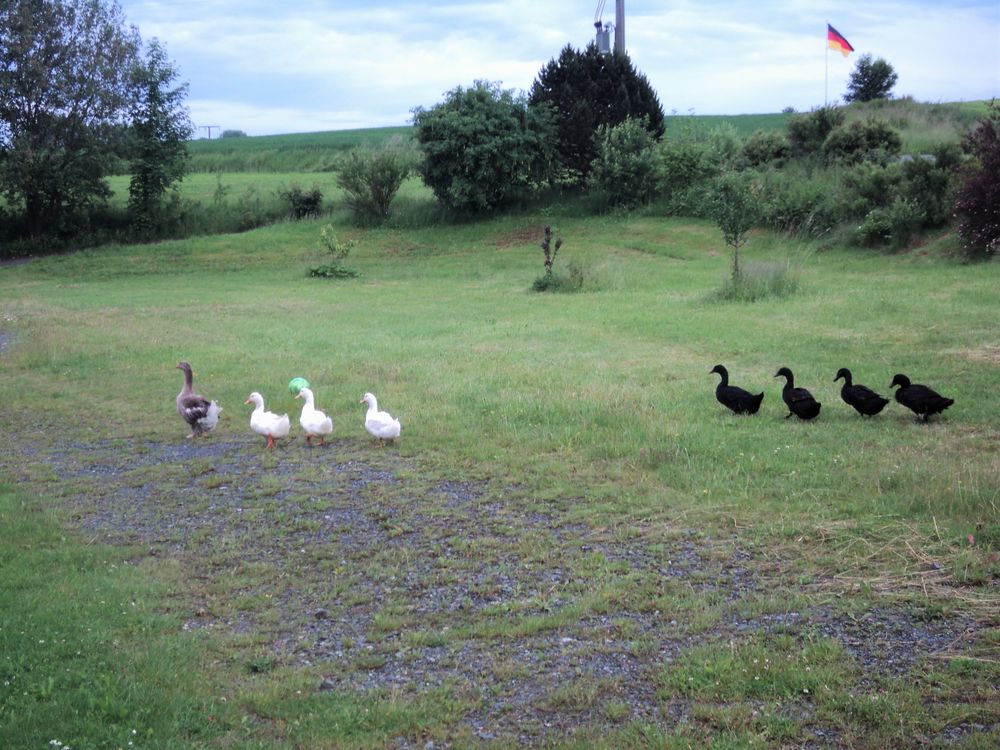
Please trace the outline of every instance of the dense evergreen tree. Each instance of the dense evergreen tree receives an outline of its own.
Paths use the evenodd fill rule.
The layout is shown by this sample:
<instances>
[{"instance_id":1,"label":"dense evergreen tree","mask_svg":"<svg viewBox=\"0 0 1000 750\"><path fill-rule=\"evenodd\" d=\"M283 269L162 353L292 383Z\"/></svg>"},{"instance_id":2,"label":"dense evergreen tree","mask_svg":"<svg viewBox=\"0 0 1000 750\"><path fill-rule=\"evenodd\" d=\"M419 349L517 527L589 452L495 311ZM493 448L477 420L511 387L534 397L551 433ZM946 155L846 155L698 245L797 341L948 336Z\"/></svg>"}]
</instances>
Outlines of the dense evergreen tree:
<instances>
[{"instance_id":1,"label":"dense evergreen tree","mask_svg":"<svg viewBox=\"0 0 1000 750\"><path fill-rule=\"evenodd\" d=\"M613 127L630 118L644 121L649 132L657 139L664 134L664 114L657 96L645 76L637 71L627 55L601 53L593 43L581 52L568 45L540 71L531 89L529 101L533 107L547 104L554 110L557 126L557 150L564 175L574 181L583 181L589 173L597 152L595 134L600 126Z\"/></svg>"}]
</instances>

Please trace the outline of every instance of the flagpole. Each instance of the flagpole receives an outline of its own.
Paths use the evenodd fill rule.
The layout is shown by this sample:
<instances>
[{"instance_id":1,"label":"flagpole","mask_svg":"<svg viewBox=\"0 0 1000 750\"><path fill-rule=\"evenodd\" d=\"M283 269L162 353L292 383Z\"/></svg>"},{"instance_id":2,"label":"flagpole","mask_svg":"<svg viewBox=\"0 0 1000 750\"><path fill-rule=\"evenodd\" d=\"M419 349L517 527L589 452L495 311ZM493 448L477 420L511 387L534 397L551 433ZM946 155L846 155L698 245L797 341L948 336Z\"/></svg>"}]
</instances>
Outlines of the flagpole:
<instances>
[{"instance_id":1,"label":"flagpole","mask_svg":"<svg viewBox=\"0 0 1000 750\"><path fill-rule=\"evenodd\" d=\"M824 87L824 107L826 107L828 102L828 65L829 45L828 41L825 46L825 64ZM828 35L829 33L829 21L828 24Z\"/></svg>"}]
</instances>

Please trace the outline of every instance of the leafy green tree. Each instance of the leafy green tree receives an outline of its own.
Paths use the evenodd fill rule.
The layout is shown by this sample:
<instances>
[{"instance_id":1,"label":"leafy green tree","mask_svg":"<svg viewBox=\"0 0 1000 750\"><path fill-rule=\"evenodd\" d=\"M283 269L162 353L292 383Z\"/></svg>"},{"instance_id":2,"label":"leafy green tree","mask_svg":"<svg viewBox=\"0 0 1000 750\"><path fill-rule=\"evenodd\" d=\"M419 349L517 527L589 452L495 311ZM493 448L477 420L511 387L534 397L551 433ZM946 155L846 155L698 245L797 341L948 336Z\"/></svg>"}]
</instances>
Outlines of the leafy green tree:
<instances>
[{"instance_id":1,"label":"leafy green tree","mask_svg":"<svg viewBox=\"0 0 1000 750\"><path fill-rule=\"evenodd\" d=\"M737 172L727 172L718 178L711 195L712 212L716 222L722 231L726 244L733 248L732 278L735 282L739 282L741 274L739 259L739 250L746 242L750 231L761 217L761 208L760 201L749 178L745 174Z\"/></svg>"},{"instance_id":2,"label":"leafy green tree","mask_svg":"<svg viewBox=\"0 0 1000 750\"><path fill-rule=\"evenodd\" d=\"M509 204L518 192L549 177L553 160L554 135L551 118L546 108L529 108L526 98L502 89L495 83L478 81L470 88L458 87L447 94L445 101L429 109L416 108L413 117L416 138L422 150L422 160L419 169L423 179L443 205L458 211L488 211Z\"/></svg>"},{"instance_id":3,"label":"leafy green tree","mask_svg":"<svg viewBox=\"0 0 1000 750\"><path fill-rule=\"evenodd\" d=\"M166 52L158 40L153 39L148 46L145 60L137 63L134 69L136 92L132 114L133 151L131 165L129 209L134 221L147 225L155 222L163 196L169 187L181 179L186 172L188 164L187 141L194 130L185 103L187 84L175 85L178 73L166 56Z\"/></svg>"},{"instance_id":4,"label":"leafy green tree","mask_svg":"<svg viewBox=\"0 0 1000 750\"><path fill-rule=\"evenodd\" d=\"M843 98L847 102L866 102L878 99L890 98L892 90L898 79L898 75L890 64L881 57L873 61L871 54L864 54L858 60L848 82L848 91Z\"/></svg>"},{"instance_id":5,"label":"leafy green tree","mask_svg":"<svg viewBox=\"0 0 1000 750\"><path fill-rule=\"evenodd\" d=\"M551 60L542 68L532 86L529 99L532 106L549 105L554 111L558 127L557 148L561 166L569 180L581 182L585 180L597 155L595 136L600 126L614 127L631 118L644 121L649 132L658 140L665 132L664 114L657 96L645 76L637 71L627 55L601 53L593 43L580 52L568 44L556 59Z\"/></svg>"},{"instance_id":6,"label":"leafy green tree","mask_svg":"<svg viewBox=\"0 0 1000 750\"><path fill-rule=\"evenodd\" d=\"M106 198L110 192L104 179L110 153L120 146L121 127L127 123L133 93L131 73L140 48L138 30L128 26L117 3L98 0L16 0L0 4L0 190L10 205L23 207L26 232L33 237L43 232L72 231L80 214L89 206Z\"/></svg>"}]
</instances>

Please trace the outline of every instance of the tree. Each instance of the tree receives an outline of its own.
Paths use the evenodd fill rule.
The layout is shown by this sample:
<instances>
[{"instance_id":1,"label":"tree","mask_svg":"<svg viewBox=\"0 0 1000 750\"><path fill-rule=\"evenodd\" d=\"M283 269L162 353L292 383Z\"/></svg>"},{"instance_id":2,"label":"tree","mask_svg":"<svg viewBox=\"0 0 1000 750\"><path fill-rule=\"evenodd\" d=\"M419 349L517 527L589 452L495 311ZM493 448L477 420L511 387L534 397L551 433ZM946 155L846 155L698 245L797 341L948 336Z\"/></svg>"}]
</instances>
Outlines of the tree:
<instances>
[{"instance_id":1,"label":"tree","mask_svg":"<svg viewBox=\"0 0 1000 750\"><path fill-rule=\"evenodd\" d=\"M158 40L153 39L148 46L145 60L136 64L134 71L136 94L132 112L133 153L131 162L132 174L129 190L129 210L135 221L141 224L153 223L160 208L161 200L167 189L185 175L188 164L187 139L192 135L193 128L185 102L188 87L186 83L173 86L179 74L167 58L165 50Z\"/></svg>"},{"instance_id":2,"label":"tree","mask_svg":"<svg viewBox=\"0 0 1000 750\"><path fill-rule=\"evenodd\" d=\"M988 114L963 140L963 149L970 158L960 171L960 183L956 193L955 210L959 220L958 231L963 240L967 255L971 258L989 258L1000 254L1000 104L993 101Z\"/></svg>"},{"instance_id":3,"label":"tree","mask_svg":"<svg viewBox=\"0 0 1000 750\"><path fill-rule=\"evenodd\" d=\"M529 108L526 99L493 83L478 81L470 88L459 87L447 93L445 101L427 110L415 108L413 118L417 140L424 155L419 168L424 181L443 205L458 211L488 211L508 204L519 191L549 177L553 157L554 132L547 108Z\"/></svg>"},{"instance_id":4,"label":"tree","mask_svg":"<svg viewBox=\"0 0 1000 750\"><path fill-rule=\"evenodd\" d=\"M761 216L760 202L749 179L741 172L728 172L719 178L711 195L711 209L716 222L723 233L726 244L733 248L732 280L736 283L740 282L741 272L739 261L739 250L746 242L749 233Z\"/></svg>"},{"instance_id":5,"label":"tree","mask_svg":"<svg viewBox=\"0 0 1000 750\"><path fill-rule=\"evenodd\" d=\"M345 158L339 167L337 179L338 184L345 192L345 200L357 220L362 222L383 220L389 216L391 203L402 184L411 171L411 162L399 147L387 146L377 150L352 150Z\"/></svg>"},{"instance_id":6,"label":"tree","mask_svg":"<svg viewBox=\"0 0 1000 750\"><path fill-rule=\"evenodd\" d=\"M844 95L845 102L866 102L878 99L890 98L892 89L898 80L898 76L891 65L884 58L879 58L873 61L871 54L864 54L858 60L849 80L848 87L848 93Z\"/></svg>"},{"instance_id":7,"label":"tree","mask_svg":"<svg viewBox=\"0 0 1000 750\"><path fill-rule=\"evenodd\" d=\"M557 148L561 166L570 180L583 183L589 173L596 154L595 134L600 126L614 127L631 118L645 121L647 130L658 140L664 133L664 114L657 96L645 76L637 71L626 54L602 54L593 43L581 52L568 45L540 71L532 87L529 100L532 106L547 104L554 110L558 129Z\"/></svg>"},{"instance_id":8,"label":"tree","mask_svg":"<svg viewBox=\"0 0 1000 750\"><path fill-rule=\"evenodd\" d=\"M23 205L27 234L72 229L73 218L88 206L110 194L103 178L110 153L118 147L121 128L127 121L131 102L131 76L139 47L139 35L135 27L127 27L118 4L99 0L17 0L0 5L0 189L10 205Z\"/></svg>"}]
</instances>

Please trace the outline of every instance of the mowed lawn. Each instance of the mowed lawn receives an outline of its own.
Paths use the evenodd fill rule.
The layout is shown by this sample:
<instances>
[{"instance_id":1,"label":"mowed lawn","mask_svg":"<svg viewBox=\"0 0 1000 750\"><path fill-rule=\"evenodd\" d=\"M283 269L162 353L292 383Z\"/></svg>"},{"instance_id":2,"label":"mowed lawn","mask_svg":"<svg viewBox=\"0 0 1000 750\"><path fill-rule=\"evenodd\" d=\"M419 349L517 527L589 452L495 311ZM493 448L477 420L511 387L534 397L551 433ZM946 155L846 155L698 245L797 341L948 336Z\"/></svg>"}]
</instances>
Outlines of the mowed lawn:
<instances>
[{"instance_id":1,"label":"mowed lawn","mask_svg":"<svg viewBox=\"0 0 1000 750\"><path fill-rule=\"evenodd\" d=\"M246 633L197 642L217 654L194 681L242 686L210 743L257 736L299 747L548 742L679 747L706 741L724 747L805 743L881 746L960 741L984 747L997 738L997 615L1000 536L1000 291L1000 266L960 264L920 250L897 255L845 249L814 251L787 238L752 234L743 259L790 263L801 284L794 296L748 304L712 301L731 263L719 231L709 223L641 217L519 216L417 231L338 229L356 243L345 265L360 272L356 280L307 279L307 267L320 261L320 220L283 224L244 234L82 252L0 269L0 417L6 426L0 471L73 534L76 504L88 488L79 474L45 470L43 460L85 462L86 444L111 445L122 465L151 446L182 445L195 476L236 454L255 467L246 478L234 470L174 503L208 503L214 488L244 482L276 488L293 464L311 482L331 463L367 463L420 487L475 486L518 519L510 535L491 537L488 553L466 546L463 560L495 560L524 549L526 535L565 546L570 573L586 584L541 608L564 619L539 621L538 591L522 591L507 608L420 615L398 591L371 623L376 654L391 634L410 638L409 647L457 648L467 640L511 644L532 634L522 624L554 633L594 617L650 616L639 632L624 633L649 689L634 695L624 675L553 677L565 692L536 699L523 737L486 708L479 683L465 675L432 687L409 684L372 702L376 715L407 715L396 724L355 722L347 734L315 685L341 666L293 663L266 637L251 639L256 668L245 670ZM888 609L963 620L968 639L901 672L878 676L830 629L813 645L718 629L732 611L800 616L812 606L858 618ZM739 604L689 586L684 596L655 582L668 567L668 539L737 548L757 582ZM293 376L306 376L336 427L330 447L310 452L300 435L269 456L249 428L248 392L260 391L273 411L299 413L286 385ZM953 407L924 425L894 401L875 419L863 419L839 399L839 367L885 396L896 372L956 399ZM225 408L217 431L190 447L174 407L181 358L194 364L196 387ZM543 268L539 242L547 222L564 241L555 269L574 264L585 276L580 294L537 294L528 290ZM726 364L734 384L766 395L759 415L736 418L715 401L713 364ZM824 404L818 420L785 419L775 372L784 365ZM403 422L402 438L385 449L366 436L360 397L367 390ZM613 543L654 562L630 562L642 581L612 566L596 576L592 545ZM175 609L197 609L183 568L200 560L196 545L169 572ZM743 681L760 661L786 663L767 689ZM836 700L812 697L822 686L799 680L801 670L822 668ZM686 628L678 641L660 631L659 617L679 596L672 619ZM519 684L510 662L482 680ZM414 545L406 561L419 571L433 546ZM262 594L239 605L249 616L270 606ZM377 675L398 653L355 668ZM402 522L390 535L404 539L421 531ZM364 688L340 683L343 695L365 696ZM241 715L264 734L242 731ZM139 543L171 556L139 533Z\"/></svg>"}]
</instances>

